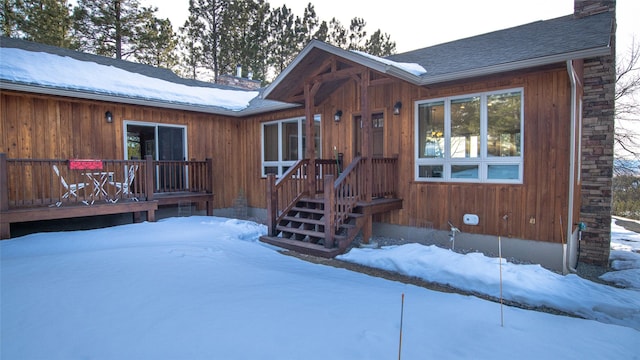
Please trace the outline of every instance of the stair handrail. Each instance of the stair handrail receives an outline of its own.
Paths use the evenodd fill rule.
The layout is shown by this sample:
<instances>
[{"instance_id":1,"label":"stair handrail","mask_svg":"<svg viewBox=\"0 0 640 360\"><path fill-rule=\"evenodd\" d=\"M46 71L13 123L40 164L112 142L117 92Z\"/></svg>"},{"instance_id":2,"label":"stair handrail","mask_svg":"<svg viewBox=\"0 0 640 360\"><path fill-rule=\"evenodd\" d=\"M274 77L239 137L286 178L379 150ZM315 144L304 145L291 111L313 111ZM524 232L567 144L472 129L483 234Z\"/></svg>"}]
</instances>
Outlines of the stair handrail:
<instances>
[{"instance_id":1,"label":"stair handrail","mask_svg":"<svg viewBox=\"0 0 640 360\"><path fill-rule=\"evenodd\" d=\"M326 204L325 207L325 217L331 217L331 226L325 226L325 247L334 247L334 239L336 232L345 222L349 217L349 215L364 195L364 176L361 175L363 158L358 155L344 170L334 182L331 195L325 197Z\"/></svg>"},{"instance_id":2,"label":"stair handrail","mask_svg":"<svg viewBox=\"0 0 640 360\"><path fill-rule=\"evenodd\" d=\"M275 174L267 174L267 222L269 234L274 237L277 224L297 202L303 195L309 193L308 187L305 180L307 175L307 167L309 164L309 159L303 159L298 161L291 167L276 181Z\"/></svg>"}]
</instances>

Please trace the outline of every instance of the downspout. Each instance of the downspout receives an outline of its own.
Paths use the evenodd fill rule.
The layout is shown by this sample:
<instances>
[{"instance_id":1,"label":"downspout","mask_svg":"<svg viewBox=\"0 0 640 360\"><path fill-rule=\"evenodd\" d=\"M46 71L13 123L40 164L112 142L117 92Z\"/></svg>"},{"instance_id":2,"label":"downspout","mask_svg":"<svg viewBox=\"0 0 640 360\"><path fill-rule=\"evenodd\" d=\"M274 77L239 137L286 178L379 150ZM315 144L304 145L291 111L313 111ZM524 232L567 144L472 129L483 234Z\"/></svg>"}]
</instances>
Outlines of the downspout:
<instances>
[{"instance_id":1,"label":"downspout","mask_svg":"<svg viewBox=\"0 0 640 360\"><path fill-rule=\"evenodd\" d=\"M568 256L567 247L572 236L573 224L573 213L575 185L575 180L576 162L575 164L576 148L575 132L577 121L576 111L577 99L577 76L571 60L567 60L567 70L571 82L571 86L570 135L569 187L569 192L567 222L566 224L567 228L567 244L563 244L563 273L567 273L566 269L567 269L574 273L578 271L570 265L567 256ZM577 251L573 247L569 250Z\"/></svg>"}]
</instances>

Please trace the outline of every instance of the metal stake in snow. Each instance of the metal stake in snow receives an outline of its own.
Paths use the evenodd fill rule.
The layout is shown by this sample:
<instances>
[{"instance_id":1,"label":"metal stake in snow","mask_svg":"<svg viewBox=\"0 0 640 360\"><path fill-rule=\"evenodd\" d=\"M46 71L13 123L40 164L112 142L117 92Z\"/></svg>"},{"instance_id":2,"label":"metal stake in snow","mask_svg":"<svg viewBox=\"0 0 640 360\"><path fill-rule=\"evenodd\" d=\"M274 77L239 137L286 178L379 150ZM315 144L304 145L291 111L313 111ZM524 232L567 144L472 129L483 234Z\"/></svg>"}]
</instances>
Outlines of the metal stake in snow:
<instances>
[{"instance_id":1,"label":"metal stake in snow","mask_svg":"<svg viewBox=\"0 0 640 360\"><path fill-rule=\"evenodd\" d=\"M499 250L499 258L500 288L500 299L501 321L501 327L505 326L504 325L503 306L503 290L502 269L502 264L501 243L501 232L499 232L498 240ZM504 214L503 219L507 224L507 228L508 226L508 214Z\"/></svg>"},{"instance_id":2,"label":"metal stake in snow","mask_svg":"<svg viewBox=\"0 0 640 360\"><path fill-rule=\"evenodd\" d=\"M503 300L502 279L502 268L501 263L502 265L501 246L501 236L498 236L499 246L499 259L500 279L500 297L501 323L501 327L505 326L504 325L503 316Z\"/></svg>"},{"instance_id":3,"label":"metal stake in snow","mask_svg":"<svg viewBox=\"0 0 640 360\"><path fill-rule=\"evenodd\" d=\"M401 304L401 308L400 327L399 345L398 360L402 359L401 358L402 338L403 321L404 303L404 293L402 293Z\"/></svg>"}]
</instances>

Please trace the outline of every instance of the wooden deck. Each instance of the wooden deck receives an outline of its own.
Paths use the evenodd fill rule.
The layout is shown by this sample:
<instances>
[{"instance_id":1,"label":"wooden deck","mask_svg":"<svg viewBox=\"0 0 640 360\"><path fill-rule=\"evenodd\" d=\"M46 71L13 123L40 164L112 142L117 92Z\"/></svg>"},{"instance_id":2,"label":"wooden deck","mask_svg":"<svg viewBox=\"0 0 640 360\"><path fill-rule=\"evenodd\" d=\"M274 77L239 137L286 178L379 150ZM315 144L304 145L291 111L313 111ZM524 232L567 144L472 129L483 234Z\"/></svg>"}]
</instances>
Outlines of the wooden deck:
<instances>
[{"instance_id":1,"label":"wooden deck","mask_svg":"<svg viewBox=\"0 0 640 360\"><path fill-rule=\"evenodd\" d=\"M0 153L0 239L7 239L11 237L10 228L11 224L37 221L128 213L132 213L134 222L144 220L155 221L155 213L159 206L178 205L186 203L195 204L200 209L206 209L207 215L213 215L213 168L211 159L200 161L155 161L150 158L143 160L100 160L83 163L98 166L98 170L81 169L83 161L73 161L61 159L7 159L5 154ZM86 176L87 171L97 171L103 178L97 177L97 182Z\"/></svg>"}]
</instances>

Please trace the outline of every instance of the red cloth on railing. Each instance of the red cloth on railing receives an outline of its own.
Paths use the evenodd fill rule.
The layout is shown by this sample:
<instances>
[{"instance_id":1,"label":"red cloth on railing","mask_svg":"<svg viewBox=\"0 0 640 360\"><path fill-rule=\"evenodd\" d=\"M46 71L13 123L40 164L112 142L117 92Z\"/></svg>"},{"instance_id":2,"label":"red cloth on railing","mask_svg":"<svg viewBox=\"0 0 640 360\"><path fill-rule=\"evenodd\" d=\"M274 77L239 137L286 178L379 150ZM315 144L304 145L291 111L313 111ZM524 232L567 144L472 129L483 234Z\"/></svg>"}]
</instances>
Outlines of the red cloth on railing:
<instances>
[{"instance_id":1,"label":"red cloth on railing","mask_svg":"<svg viewBox=\"0 0 640 360\"><path fill-rule=\"evenodd\" d=\"M88 159L69 159L69 169L74 170L103 170L103 164L102 160Z\"/></svg>"}]
</instances>

